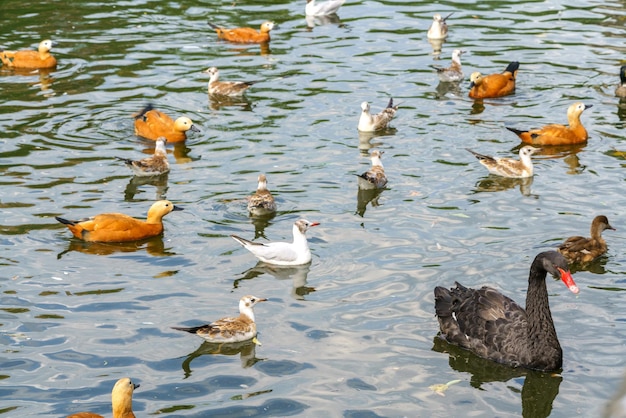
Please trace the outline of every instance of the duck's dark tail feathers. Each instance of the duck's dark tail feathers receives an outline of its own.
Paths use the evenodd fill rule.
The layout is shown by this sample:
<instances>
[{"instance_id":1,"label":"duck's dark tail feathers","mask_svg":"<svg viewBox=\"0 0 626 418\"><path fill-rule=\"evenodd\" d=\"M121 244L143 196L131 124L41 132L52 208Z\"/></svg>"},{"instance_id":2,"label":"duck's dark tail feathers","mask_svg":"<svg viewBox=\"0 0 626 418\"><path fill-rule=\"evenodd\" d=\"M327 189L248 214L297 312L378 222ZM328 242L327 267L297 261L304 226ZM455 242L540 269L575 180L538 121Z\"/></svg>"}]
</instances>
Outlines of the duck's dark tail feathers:
<instances>
[{"instance_id":1,"label":"duck's dark tail feathers","mask_svg":"<svg viewBox=\"0 0 626 418\"><path fill-rule=\"evenodd\" d=\"M510 131L519 136L528 131L519 130L514 128L506 127L506 129Z\"/></svg>"},{"instance_id":2,"label":"duck's dark tail feathers","mask_svg":"<svg viewBox=\"0 0 626 418\"><path fill-rule=\"evenodd\" d=\"M55 217L56 220L61 223L67 225L75 225L75 221L71 221L60 217Z\"/></svg>"},{"instance_id":3,"label":"duck's dark tail feathers","mask_svg":"<svg viewBox=\"0 0 626 418\"><path fill-rule=\"evenodd\" d=\"M139 119L143 117L148 112L154 109L153 105L150 103L148 103L145 107L138 112L133 115L135 119Z\"/></svg>"},{"instance_id":4,"label":"duck's dark tail feathers","mask_svg":"<svg viewBox=\"0 0 626 418\"><path fill-rule=\"evenodd\" d=\"M509 63L505 70L505 72L509 72L513 74L519 69L519 65L520 65L518 61L514 61Z\"/></svg>"}]
</instances>

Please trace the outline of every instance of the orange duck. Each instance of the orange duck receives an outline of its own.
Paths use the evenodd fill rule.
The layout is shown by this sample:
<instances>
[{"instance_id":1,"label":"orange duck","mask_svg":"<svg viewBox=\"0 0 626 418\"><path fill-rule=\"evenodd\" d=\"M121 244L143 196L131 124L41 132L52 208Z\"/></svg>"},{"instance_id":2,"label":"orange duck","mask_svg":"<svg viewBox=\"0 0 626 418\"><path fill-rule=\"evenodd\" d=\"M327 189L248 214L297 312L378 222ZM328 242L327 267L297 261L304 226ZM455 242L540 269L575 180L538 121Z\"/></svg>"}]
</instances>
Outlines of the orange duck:
<instances>
[{"instance_id":1,"label":"orange duck","mask_svg":"<svg viewBox=\"0 0 626 418\"><path fill-rule=\"evenodd\" d=\"M565 145L582 143L587 141L588 137L588 133L581 123L580 118L584 110L592 107L592 105L586 105L580 101L569 106L567 115L569 126L554 124L547 125L541 128L528 130L525 131L507 127L507 129L514 133L525 143L536 145Z\"/></svg>"},{"instance_id":2,"label":"orange duck","mask_svg":"<svg viewBox=\"0 0 626 418\"><path fill-rule=\"evenodd\" d=\"M571 263L587 263L607 252L607 245L601 234L605 229L616 230L609 223L608 219L605 215L595 216L592 222L590 231L591 237L574 236L570 237L556 249Z\"/></svg>"},{"instance_id":3,"label":"orange duck","mask_svg":"<svg viewBox=\"0 0 626 418\"><path fill-rule=\"evenodd\" d=\"M470 77L470 86L469 97L477 99L486 98L494 98L512 94L515 90L515 81L520 62L514 61L509 64L503 73L498 74L498 73L484 76L479 72L472 73Z\"/></svg>"},{"instance_id":4,"label":"orange duck","mask_svg":"<svg viewBox=\"0 0 626 418\"><path fill-rule=\"evenodd\" d=\"M44 40L39 43L38 51L31 50L9 51L0 50L0 59L4 65L10 68L27 68L31 69L50 68L55 67L57 63L56 59L49 53L54 43L50 40Z\"/></svg>"},{"instance_id":5,"label":"orange duck","mask_svg":"<svg viewBox=\"0 0 626 418\"><path fill-rule=\"evenodd\" d=\"M209 22L209 25L216 31L218 38L224 40L236 43L266 43L270 41L270 32L274 27L274 23L270 21L266 21L261 24L259 31L249 27L242 28L224 29Z\"/></svg>"},{"instance_id":6,"label":"orange duck","mask_svg":"<svg viewBox=\"0 0 626 418\"><path fill-rule=\"evenodd\" d=\"M135 384L127 377L118 380L114 386L112 393L112 404L113 418L135 418L135 415L132 410L132 397L134 390L140 386L139 384ZM103 418L101 415L90 412L80 412L68 416L67 418Z\"/></svg>"},{"instance_id":7,"label":"orange duck","mask_svg":"<svg viewBox=\"0 0 626 418\"><path fill-rule=\"evenodd\" d=\"M174 121L171 117L155 109L149 104L134 116L135 135L137 135L152 140L156 140L161 137L165 137L167 141L172 143L185 141L187 131L199 132L199 130L188 117L180 117Z\"/></svg>"},{"instance_id":8,"label":"orange duck","mask_svg":"<svg viewBox=\"0 0 626 418\"><path fill-rule=\"evenodd\" d=\"M66 225L75 237L85 241L96 242L123 242L140 240L160 235L163 231L163 227L162 218L172 211L179 211L184 209L166 200L162 200L154 203L148 211L146 222L120 213L110 213L100 214L86 219L76 220L69 220L59 217L55 217L56 220Z\"/></svg>"}]
</instances>

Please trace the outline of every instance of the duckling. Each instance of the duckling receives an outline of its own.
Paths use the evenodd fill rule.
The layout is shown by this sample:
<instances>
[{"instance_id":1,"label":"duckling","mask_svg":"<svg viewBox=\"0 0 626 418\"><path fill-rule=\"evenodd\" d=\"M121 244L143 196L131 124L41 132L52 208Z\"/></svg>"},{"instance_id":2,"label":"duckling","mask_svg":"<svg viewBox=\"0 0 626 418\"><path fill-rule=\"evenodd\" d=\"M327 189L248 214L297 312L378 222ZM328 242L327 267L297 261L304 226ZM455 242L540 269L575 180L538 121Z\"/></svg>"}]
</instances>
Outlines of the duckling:
<instances>
[{"instance_id":1,"label":"duckling","mask_svg":"<svg viewBox=\"0 0 626 418\"><path fill-rule=\"evenodd\" d=\"M591 237L574 236L567 238L565 242L560 245L557 249L570 263L586 263L591 261L607 252L607 246L606 242L602 237L602 232L607 229L616 230L609 223L608 218L602 214L593 219L590 230Z\"/></svg>"},{"instance_id":2,"label":"duckling","mask_svg":"<svg viewBox=\"0 0 626 418\"><path fill-rule=\"evenodd\" d=\"M258 177L258 184L257 191L252 195L248 197L248 201L247 208L250 213L255 216L266 216L275 212L276 210L276 204L273 196L267 187L267 180L265 174L260 174Z\"/></svg>"}]
</instances>

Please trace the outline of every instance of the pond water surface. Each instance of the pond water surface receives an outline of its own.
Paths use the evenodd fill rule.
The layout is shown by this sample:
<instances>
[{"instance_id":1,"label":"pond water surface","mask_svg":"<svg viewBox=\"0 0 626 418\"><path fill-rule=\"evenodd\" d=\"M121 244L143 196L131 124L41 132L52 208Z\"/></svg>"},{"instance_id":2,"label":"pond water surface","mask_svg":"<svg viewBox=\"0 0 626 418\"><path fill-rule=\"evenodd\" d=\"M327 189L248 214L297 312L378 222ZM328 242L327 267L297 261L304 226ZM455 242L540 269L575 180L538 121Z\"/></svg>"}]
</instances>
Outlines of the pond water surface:
<instances>
[{"instance_id":1,"label":"pond water surface","mask_svg":"<svg viewBox=\"0 0 626 418\"><path fill-rule=\"evenodd\" d=\"M135 1L85 2L4 0L0 6L0 44L8 50L35 46L43 38L53 38L58 65L55 71L25 74L0 69L0 191L0 345L0 414L8 416L62 416L85 409L110 416L110 391L117 378L128 376L141 385L133 396L136 416L343 416L347 417L554 416L598 416L618 388L625 366L626 302L623 189L626 144L623 140L626 105L613 96L624 54L625 2L577 1L475 2L347 1L334 20L305 22L303 1ZM560 375L524 372L484 361L438 341L432 289L438 285L494 286L523 304L531 259L571 235L587 235L592 217L604 213L618 231L606 231L609 253L574 276L582 292L573 296L561 284L549 282L551 308L565 356ZM535 157L535 178L526 181L492 178L465 148L499 156L516 156L520 142L505 126L522 128L566 122L565 109L576 100L594 105L582 117L591 137L586 145L545 150ZM153 201L164 197L186 209L166 216L164 236L134 244L86 244L76 240L53 217L79 218L105 212L121 212L142 218ZM181 145L168 145L172 170L166 178L138 180L115 157L139 158L152 152L153 143L134 136L132 114L149 102L172 116L188 115L201 130ZM256 308L260 345L215 346L169 327L195 325L237 313L238 299L247 293L270 299ZM521 63L515 95L476 103L467 97L468 79L457 86L441 85L430 65L447 65L453 48L467 50L462 58L465 74L500 72L514 59ZM263 265L228 236L234 234L257 240L291 240L291 224L301 216L322 224L307 233L314 258L310 266L280 270ZM258 25L267 18L278 23L268 47L234 45L217 40L207 21L229 27ZM238 104L208 100L205 68L218 66L224 80L260 80ZM391 129L376 135L359 135L356 128L362 100L381 110L391 96L401 105ZM280 210L273 219L250 220L244 204L260 173L266 173ZM355 175L369 167L368 151L374 147L385 151L383 160L390 184L379 194L358 193ZM424 36L434 13L452 13L450 33L439 58ZM457 380L443 394L430 387Z\"/></svg>"}]
</instances>

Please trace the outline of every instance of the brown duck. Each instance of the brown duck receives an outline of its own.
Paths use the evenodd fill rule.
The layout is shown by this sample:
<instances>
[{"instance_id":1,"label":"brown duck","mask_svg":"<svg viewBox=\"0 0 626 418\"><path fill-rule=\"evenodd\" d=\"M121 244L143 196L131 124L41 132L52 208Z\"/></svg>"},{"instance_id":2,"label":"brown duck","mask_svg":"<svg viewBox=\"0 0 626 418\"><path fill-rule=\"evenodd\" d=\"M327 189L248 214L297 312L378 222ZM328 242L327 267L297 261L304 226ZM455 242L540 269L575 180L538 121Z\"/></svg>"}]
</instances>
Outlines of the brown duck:
<instances>
[{"instance_id":1,"label":"brown duck","mask_svg":"<svg viewBox=\"0 0 626 418\"><path fill-rule=\"evenodd\" d=\"M557 249L563 256L567 258L570 263L587 263L607 252L607 245L601 234L605 229L616 230L609 223L608 218L603 215L595 217L591 225L591 237L574 236L570 237L563 243Z\"/></svg>"}]
</instances>

